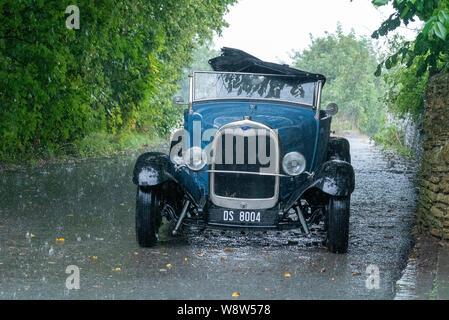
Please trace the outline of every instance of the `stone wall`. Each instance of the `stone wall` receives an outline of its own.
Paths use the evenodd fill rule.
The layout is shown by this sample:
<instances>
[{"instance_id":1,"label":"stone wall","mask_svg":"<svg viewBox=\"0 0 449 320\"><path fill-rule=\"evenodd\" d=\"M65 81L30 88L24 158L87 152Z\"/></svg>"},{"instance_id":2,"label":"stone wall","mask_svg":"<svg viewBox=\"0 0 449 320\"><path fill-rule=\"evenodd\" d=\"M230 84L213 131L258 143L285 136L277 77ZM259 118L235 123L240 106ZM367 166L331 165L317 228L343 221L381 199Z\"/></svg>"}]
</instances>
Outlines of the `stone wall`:
<instances>
[{"instance_id":1,"label":"stone wall","mask_svg":"<svg viewBox=\"0 0 449 320\"><path fill-rule=\"evenodd\" d=\"M387 125L394 125L403 135L402 142L404 146L408 147L417 163L421 165L423 153L423 142L424 138L423 133L423 117L419 116L415 121L410 115L406 115L402 118L398 118L393 114L387 113Z\"/></svg>"},{"instance_id":2,"label":"stone wall","mask_svg":"<svg viewBox=\"0 0 449 320\"><path fill-rule=\"evenodd\" d=\"M444 239L449 240L449 74L440 74L432 77L429 81L426 97L426 115L424 121L424 134L423 155L420 180L419 187L420 185L419 208L417 214L417 224L420 231L428 231L433 235Z\"/></svg>"}]
</instances>

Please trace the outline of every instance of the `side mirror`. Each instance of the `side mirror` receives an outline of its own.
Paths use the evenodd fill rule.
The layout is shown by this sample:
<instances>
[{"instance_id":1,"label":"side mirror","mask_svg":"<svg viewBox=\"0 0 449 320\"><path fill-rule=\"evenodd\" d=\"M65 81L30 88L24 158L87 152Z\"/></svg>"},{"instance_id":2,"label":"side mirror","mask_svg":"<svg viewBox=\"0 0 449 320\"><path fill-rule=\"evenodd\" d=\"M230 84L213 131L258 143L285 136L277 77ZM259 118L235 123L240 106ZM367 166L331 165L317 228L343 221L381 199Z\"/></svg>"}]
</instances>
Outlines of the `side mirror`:
<instances>
[{"instance_id":1,"label":"side mirror","mask_svg":"<svg viewBox=\"0 0 449 320\"><path fill-rule=\"evenodd\" d=\"M173 103L177 105L184 105L185 103L185 102L182 96L175 96L173 100Z\"/></svg>"},{"instance_id":2,"label":"side mirror","mask_svg":"<svg viewBox=\"0 0 449 320\"><path fill-rule=\"evenodd\" d=\"M338 105L335 103L329 103L327 106L325 111L328 115L333 116L338 113Z\"/></svg>"}]
</instances>

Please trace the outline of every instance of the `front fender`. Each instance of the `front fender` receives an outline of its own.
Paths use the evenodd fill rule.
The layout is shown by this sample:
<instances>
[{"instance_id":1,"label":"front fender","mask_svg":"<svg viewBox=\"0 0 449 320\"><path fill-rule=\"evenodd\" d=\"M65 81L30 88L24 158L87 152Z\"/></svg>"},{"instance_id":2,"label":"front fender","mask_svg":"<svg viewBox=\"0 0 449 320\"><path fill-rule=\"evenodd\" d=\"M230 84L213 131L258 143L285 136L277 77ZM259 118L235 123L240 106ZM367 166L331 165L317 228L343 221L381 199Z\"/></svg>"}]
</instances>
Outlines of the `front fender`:
<instances>
[{"instance_id":1,"label":"front fender","mask_svg":"<svg viewBox=\"0 0 449 320\"><path fill-rule=\"evenodd\" d=\"M170 160L168 155L160 152L149 152L142 154L137 160L133 172L133 183L139 186L154 186L162 184L170 180L174 182L183 189L196 206L202 208L206 204L205 192L198 181L197 174L192 172L185 167L178 171L173 167L173 163Z\"/></svg>"},{"instance_id":2,"label":"front fender","mask_svg":"<svg viewBox=\"0 0 449 320\"><path fill-rule=\"evenodd\" d=\"M292 207L306 191L312 188L316 188L327 194L334 196L345 196L349 195L353 192L355 185L355 176L353 168L351 164L345 161L339 160L331 160L322 164L318 170L308 178L302 186L295 191L287 202L285 208L288 209Z\"/></svg>"},{"instance_id":3,"label":"front fender","mask_svg":"<svg viewBox=\"0 0 449 320\"><path fill-rule=\"evenodd\" d=\"M324 163L315 174L315 182L311 185L317 188L326 193L333 196L346 196L352 193L354 189L355 185L355 176L353 168L351 164L345 161L339 160L331 160Z\"/></svg>"},{"instance_id":4,"label":"front fender","mask_svg":"<svg viewBox=\"0 0 449 320\"><path fill-rule=\"evenodd\" d=\"M133 183L140 186L155 186L167 181L169 178L166 173L167 171L169 159L168 155L158 152L149 152L143 154L139 156L134 167L133 174Z\"/></svg>"}]
</instances>

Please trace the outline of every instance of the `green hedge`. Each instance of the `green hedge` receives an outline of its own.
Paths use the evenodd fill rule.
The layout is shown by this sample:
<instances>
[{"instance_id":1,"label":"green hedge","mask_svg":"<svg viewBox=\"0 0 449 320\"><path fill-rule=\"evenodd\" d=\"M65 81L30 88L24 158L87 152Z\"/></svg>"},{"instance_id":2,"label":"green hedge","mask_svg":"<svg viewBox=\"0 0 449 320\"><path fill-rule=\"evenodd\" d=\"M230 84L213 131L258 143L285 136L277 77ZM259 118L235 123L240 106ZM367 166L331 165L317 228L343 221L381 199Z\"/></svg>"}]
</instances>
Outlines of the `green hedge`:
<instances>
[{"instance_id":1,"label":"green hedge","mask_svg":"<svg viewBox=\"0 0 449 320\"><path fill-rule=\"evenodd\" d=\"M182 74L183 68L190 63L193 50L212 36L213 31L219 32L226 24L222 17L234 0L79 0L75 2L62 0L2 0L0 7L0 158L9 158L38 151L50 154L56 152L62 146L79 141L92 132L115 133L131 131L150 126L165 134L178 119L179 111L171 105L171 97L178 89L176 84ZM70 29L66 28L66 6L77 4L80 14L80 29Z\"/></svg>"}]
</instances>

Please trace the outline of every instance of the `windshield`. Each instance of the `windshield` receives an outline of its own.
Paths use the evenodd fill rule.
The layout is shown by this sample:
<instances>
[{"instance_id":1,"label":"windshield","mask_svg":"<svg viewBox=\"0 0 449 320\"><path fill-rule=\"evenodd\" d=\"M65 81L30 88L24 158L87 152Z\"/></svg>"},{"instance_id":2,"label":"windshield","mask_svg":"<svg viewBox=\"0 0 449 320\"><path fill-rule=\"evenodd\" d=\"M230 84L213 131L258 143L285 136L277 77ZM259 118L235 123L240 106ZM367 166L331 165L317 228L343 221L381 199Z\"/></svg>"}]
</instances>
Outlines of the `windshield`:
<instances>
[{"instance_id":1,"label":"windshield","mask_svg":"<svg viewBox=\"0 0 449 320\"><path fill-rule=\"evenodd\" d=\"M314 101L316 82L302 82L293 76L234 73L194 72L194 80L193 101L224 99L266 99L291 102L309 105L313 105Z\"/></svg>"}]
</instances>

